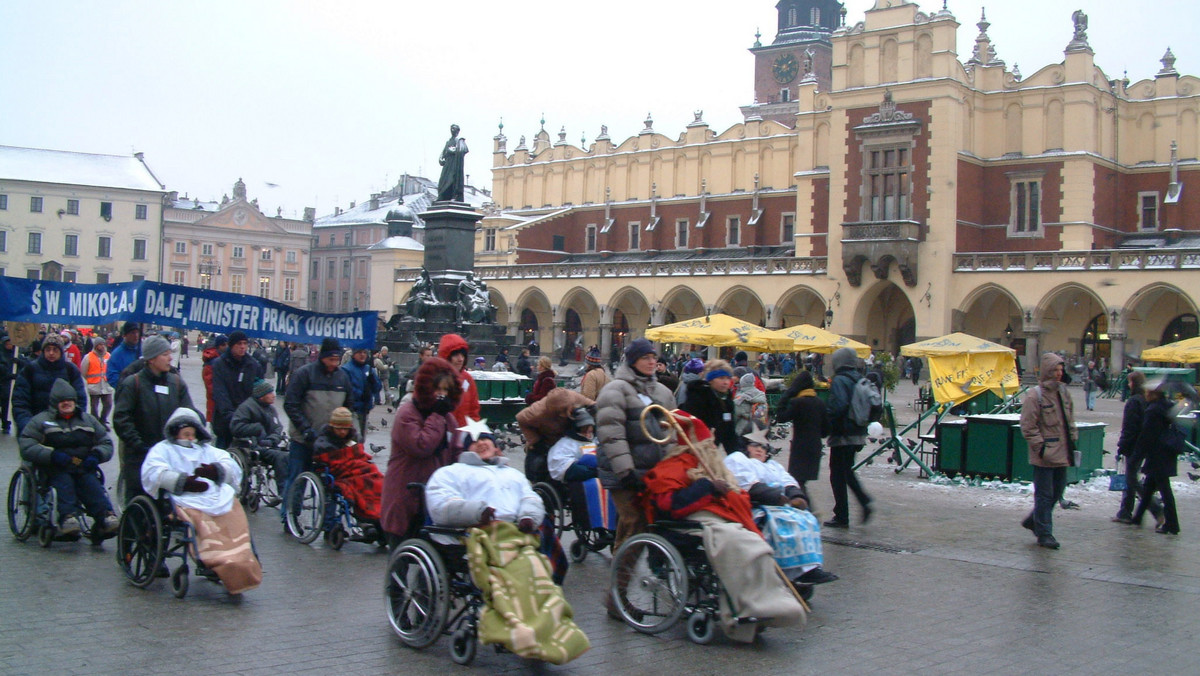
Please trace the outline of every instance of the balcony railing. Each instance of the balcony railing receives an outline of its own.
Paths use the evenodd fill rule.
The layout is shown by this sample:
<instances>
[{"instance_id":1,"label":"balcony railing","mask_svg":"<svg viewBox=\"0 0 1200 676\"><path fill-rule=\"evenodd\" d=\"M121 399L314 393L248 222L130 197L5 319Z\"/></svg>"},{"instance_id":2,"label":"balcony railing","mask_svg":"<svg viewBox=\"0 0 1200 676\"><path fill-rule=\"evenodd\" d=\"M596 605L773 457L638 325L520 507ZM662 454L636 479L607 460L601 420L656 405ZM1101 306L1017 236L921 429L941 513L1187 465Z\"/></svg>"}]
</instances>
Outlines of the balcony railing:
<instances>
[{"instance_id":1,"label":"balcony railing","mask_svg":"<svg viewBox=\"0 0 1200 676\"><path fill-rule=\"evenodd\" d=\"M842 241L921 241L921 224L916 221L905 221L863 222L843 223L842 236Z\"/></svg>"},{"instance_id":2,"label":"balcony railing","mask_svg":"<svg viewBox=\"0 0 1200 676\"><path fill-rule=\"evenodd\" d=\"M1144 270L1200 269L1200 249L1121 249L1085 251L954 254L954 272L1039 271L1066 271L1099 270L1105 271Z\"/></svg>"},{"instance_id":3,"label":"balcony railing","mask_svg":"<svg viewBox=\"0 0 1200 676\"><path fill-rule=\"evenodd\" d=\"M821 257L669 261L646 261L534 264L499 266L479 266L474 270L480 278L487 280L527 279L604 278L771 274L776 275L816 275L826 273L826 257ZM396 281L413 281L419 276L419 268L396 269Z\"/></svg>"}]
</instances>

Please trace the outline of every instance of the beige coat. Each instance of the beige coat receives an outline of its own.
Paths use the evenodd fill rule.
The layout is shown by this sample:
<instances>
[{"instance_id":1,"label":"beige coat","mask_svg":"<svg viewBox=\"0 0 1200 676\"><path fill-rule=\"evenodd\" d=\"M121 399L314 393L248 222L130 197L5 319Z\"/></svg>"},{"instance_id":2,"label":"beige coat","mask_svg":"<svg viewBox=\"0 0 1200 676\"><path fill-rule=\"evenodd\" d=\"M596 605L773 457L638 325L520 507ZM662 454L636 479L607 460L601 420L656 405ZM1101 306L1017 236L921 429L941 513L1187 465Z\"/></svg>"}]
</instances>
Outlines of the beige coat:
<instances>
[{"instance_id":1,"label":"beige coat","mask_svg":"<svg viewBox=\"0 0 1200 676\"><path fill-rule=\"evenodd\" d=\"M585 397L594 400L598 398L600 391L611 379L603 367L598 368L594 368L586 372L580 384L580 393Z\"/></svg>"},{"instance_id":2,"label":"beige coat","mask_svg":"<svg viewBox=\"0 0 1200 676\"><path fill-rule=\"evenodd\" d=\"M1073 442L1078 438L1073 412L1073 401L1064 384L1052 375L1055 366L1063 362L1063 358L1051 353L1042 356L1040 373L1042 379L1038 386L1028 390L1022 401L1021 430L1029 449L1029 461L1031 465L1050 468L1066 467L1071 464L1068 435Z\"/></svg>"}]
</instances>

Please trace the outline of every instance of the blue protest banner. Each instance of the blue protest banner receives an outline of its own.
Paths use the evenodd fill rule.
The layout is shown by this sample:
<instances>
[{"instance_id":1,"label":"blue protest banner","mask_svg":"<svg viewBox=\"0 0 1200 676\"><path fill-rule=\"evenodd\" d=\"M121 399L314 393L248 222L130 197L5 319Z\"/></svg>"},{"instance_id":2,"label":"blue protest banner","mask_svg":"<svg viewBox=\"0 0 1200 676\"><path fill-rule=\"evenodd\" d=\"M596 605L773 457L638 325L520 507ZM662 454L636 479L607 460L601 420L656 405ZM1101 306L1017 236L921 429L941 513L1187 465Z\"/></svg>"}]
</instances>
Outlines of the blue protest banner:
<instances>
[{"instance_id":1,"label":"blue protest banner","mask_svg":"<svg viewBox=\"0 0 1200 676\"><path fill-rule=\"evenodd\" d=\"M327 337L337 338L344 347L374 347L377 324L376 313L368 311L345 314L325 314L296 309L284 304L252 296L147 281L97 285L89 285L26 279L2 276L0 280L0 320L23 322L70 324L90 326L128 320L165 326L225 333L239 329L251 337L313 344Z\"/></svg>"}]
</instances>

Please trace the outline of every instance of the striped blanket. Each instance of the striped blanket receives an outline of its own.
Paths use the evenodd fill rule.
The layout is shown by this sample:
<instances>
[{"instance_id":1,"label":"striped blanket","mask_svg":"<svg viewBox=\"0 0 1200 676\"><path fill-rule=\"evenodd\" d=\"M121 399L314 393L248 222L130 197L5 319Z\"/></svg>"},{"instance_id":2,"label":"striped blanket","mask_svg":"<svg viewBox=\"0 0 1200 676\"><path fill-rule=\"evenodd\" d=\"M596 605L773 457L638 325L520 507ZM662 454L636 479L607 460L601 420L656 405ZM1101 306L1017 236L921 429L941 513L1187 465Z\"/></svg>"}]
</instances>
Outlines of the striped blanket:
<instances>
[{"instance_id":1,"label":"striped blanket","mask_svg":"<svg viewBox=\"0 0 1200 676\"><path fill-rule=\"evenodd\" d=\"M211 569L218 575L229 594L237 594L257 588L263 579L261 566L252 548L246 516L239 502L235 500L230 511L217 517L199 510L175 504L176 516L191 524L195 532L195 550L193 554L207 567Z\"/></svg>"},{"instance_id":2,"label":"striped blanket","mask_svg":"<svg viewBox=\"0 0 1200 676\"><path fill-rule=\"evenodd\" d=\"M521 533L512 523L494 522L485 527L470 529L467 541L469 567L473 582L482 592L485 605L479 622L479 638L482 644L498 644L521 657L564 665L588 650L590 645L586 636L573 620L573 612L563 596L561 588L552 582L548 560L538 552L538 536Z\"/></svg>"}]
</instances>

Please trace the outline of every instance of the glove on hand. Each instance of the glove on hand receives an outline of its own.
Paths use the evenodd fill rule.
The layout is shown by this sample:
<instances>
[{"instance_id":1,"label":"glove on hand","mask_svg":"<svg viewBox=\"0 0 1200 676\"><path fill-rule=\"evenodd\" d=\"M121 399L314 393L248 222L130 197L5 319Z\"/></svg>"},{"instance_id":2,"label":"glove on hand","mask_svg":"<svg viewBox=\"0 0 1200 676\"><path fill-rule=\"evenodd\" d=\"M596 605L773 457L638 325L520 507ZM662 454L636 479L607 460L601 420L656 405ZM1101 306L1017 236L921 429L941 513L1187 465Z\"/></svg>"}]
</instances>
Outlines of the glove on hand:
<instances>
[{"instance_id":1,"label":"glove on hand","mask_svg":"<svg viewBox=\"0 0 1200 676\"><path fill-rule=\"evenodd\" d=\"M480 525L486 525L495 520L495 514L496 510L492 507L489 506L484 509L480 517Z\"/></svg>"},{"instance_id":2,"label":"glove on hand","mask_svg":"<svg viewBox=\"0 0 1200 676\"><path fill-rule=\"evenodd\" d=\"M518 524L518 528L522 533L531 534L536 531L536 525L533 519L528 517L525 517L520 520Z\"/></svg>"},{"instance_id":3,"label":"glove on hand","mask_svg":"<svg viewBox=\"0 0 1200 676\"><path fill-rule=\"evenodd\" d=\"M314 443L317 437L317 432L313 428L309 428L303 432L303 439L305 443L310 445Z\"/></svg>"},{"instance_id":4,"label":"glove on hand","mask_svg":"<svg viewBox=\"0 0 1200 676\"><path fill-rule=\"evenodd\" d=\"M432 407L433 412L444 414L452 412L454 409L454 403L448 398L443 397L436 399Z\"/></svg>"},{"instance_id":5,"label":"glove on hand","mask_svg":"<svg viewBox=\"0 0 1200 676\"><path fill-rule=\"evenodd\" d=\"M788 504L793 507L799 509L804 510L808 510L808 503L803 499L805 498L797 497L791 499Z\"/></svg>"},{"instance_id":6,"label":"glove on hand","mask_svg":"<svg viewBox=\"0 0 1200 676\"><path fill-rule=\"evenodd\" d=\"M718 480L712 480L713 488L713 495L722 496L729 492L731 489L730 485L725 480L716 479Z\"/></svg>"},{"instance_id":7,"label":"glove on hand","mask_svg":"<svg viewBox=\"0 0 1200 676\"><path fill-rule=\"evenodd\" d=\"M52 454L51 459L54 465L60 468L65 468L69 466L71 462L71 456L67 453L61 450L55 450Z\"/></svg>"},{"instance_id":8,"label":"glove on hand","mask_svg":"<svg viewBox=\"0 0 1200 676\"><path fill-rule=\"evenodd\" d=\"M220 472L218 468L215 464L207 463L197 467L194 472L194 476L206 478L214 482L220 482Z\"/></svg>"},{"instance_id":9,"label":"glove on hand","mask_svg":"<svg viewBox=\"0 0 1200 676\"><path fill-rule=\"evenodd\" d=\"M209 484L192 475L191 477L187 478L183 486L183 491L188 492L200 493L207 491Z\"/></svg>"}]
</instances>

